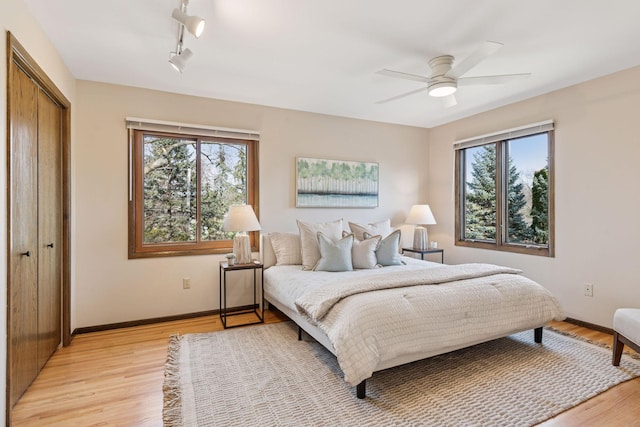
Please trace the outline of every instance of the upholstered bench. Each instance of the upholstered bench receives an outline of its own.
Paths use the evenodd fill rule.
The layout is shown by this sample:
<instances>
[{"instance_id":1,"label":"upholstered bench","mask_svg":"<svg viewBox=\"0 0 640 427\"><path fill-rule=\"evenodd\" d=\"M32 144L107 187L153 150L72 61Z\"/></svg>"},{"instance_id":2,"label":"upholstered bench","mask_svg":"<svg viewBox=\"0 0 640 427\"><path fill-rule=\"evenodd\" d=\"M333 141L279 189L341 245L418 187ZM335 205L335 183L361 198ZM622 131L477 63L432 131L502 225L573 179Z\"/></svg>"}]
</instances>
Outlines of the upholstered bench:
<instances>
[{"instance_id":1,"label":"upholstered bench","mask_svg":"<svg viewBox=\"0 0 640 427\"><path fill-rule=\"evenodd\" d=\"M630 308L622 308L615 311L614 318L614 328L613 357L612 362L614 366L619 366L624 345L627 345L635 351L640 353L640 309Z\"/></svg>"}]
</instances>

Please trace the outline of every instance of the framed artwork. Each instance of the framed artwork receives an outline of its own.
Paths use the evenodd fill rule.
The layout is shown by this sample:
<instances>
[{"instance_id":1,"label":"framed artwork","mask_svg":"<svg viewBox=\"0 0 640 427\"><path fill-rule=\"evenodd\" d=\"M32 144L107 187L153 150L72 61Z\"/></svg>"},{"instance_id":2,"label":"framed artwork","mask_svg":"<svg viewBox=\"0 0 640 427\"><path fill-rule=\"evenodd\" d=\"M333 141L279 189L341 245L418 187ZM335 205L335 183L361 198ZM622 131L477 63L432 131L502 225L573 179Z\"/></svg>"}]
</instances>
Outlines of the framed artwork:
<instances>
[{"instance_id":1,"label":"framed artwork","mask_svg":"<svg viewBox=\"0 0 640 427\"><path fill-rule=\"evenodd\" d=\"M374 208L378 206L379 163L353 161L333 160L298 157L296 161L296 207L305 208Z\"/></svg>"}]
</instances>

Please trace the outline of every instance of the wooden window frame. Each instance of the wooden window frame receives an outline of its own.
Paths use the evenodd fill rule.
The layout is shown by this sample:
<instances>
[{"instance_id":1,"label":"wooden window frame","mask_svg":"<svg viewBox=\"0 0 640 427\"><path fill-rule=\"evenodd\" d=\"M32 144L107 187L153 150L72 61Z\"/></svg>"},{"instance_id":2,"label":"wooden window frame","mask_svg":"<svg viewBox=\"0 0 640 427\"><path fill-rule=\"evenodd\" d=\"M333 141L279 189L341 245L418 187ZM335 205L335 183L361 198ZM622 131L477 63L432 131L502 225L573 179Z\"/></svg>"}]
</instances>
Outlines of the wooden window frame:
<instances>
[{"instance_id":1,"label":"wooden window frame","mask_svg":"<svg viewBox=\"0 0 640 427\"><path fill-rule=\"evenodd\" d=\"M196 242L156 243L143 243L143 187L144 135L162 136L179 139L188 139L196 141L198 145L202 142L212 142L234 144L245 144L247 148L247 204L251 205L259 219L258 202L259 198L258 193L258 141L210 136L135 129L130 129L129 137L130 141L129 158L130 169L129 178L129 187L130 195L128 205L128 259L159 257L203 255L210 254L221 254L230 252L233 247L233 240L198 241L199 233ZM252 251L258 251L258 232L249 232ZM198 197L197 216L197 230L200 230L201 218L200 197ZM200 173L198 173L197 183L199 195L201 182ZM200 170L200 156L197 155L197 169Z\"/></svg>"},{"instance_id":2,"label":"wooden window frame","mask_svg":"<svg viewBox=\"0 0 640 427\"><path fill-rule=\"evenodd\" d=\"M510 139L501 140L481 145L496 144L496 241L492 242L469 239L464 239L464 232L465 216L464 211L465 183L464 148L455 151L455 245L459 246L502 251L549 257L555 257L555 200L554 129L538 133L546 133L548 140L549 193L548 207L549 217L548 242L546 246L508 242L506 216L507 205L506 201L508 165L508 157L506 145Z\"/></svg>"}]
</instances>

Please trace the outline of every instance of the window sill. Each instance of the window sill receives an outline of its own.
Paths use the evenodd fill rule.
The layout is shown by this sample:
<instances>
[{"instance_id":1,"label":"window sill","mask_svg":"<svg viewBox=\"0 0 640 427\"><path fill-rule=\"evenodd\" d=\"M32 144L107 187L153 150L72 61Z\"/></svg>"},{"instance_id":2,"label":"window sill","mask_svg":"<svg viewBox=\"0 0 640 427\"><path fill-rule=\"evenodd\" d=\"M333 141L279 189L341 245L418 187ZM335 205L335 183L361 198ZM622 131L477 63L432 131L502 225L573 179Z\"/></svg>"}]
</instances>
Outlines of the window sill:
<instances>
[{"instance_id":1,"label":"window sill","mask_svg":"<svg viewBox=\"0 0 640 427\"><path fill-rule=\"evenodd\" d=\"M551 247L542 247L523 245L499 245L495 243L474 242L458 240L454 243L457 246L498 251L515 253L547 257L554 257L554 253Z\"/></svg>"}]
</instances>

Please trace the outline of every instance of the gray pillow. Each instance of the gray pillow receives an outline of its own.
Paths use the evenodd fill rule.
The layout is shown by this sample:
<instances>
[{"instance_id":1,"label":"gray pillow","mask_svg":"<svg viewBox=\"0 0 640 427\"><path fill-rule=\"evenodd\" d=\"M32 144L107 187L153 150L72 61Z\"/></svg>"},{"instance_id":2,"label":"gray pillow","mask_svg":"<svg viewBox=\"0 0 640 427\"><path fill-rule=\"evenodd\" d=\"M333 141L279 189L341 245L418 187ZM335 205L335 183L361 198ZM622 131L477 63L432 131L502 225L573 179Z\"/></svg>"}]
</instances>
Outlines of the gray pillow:
<instances>
[{"instance_id":1,"label":"gray pillow","mask_svg":"<svg viewBox=\"0 0 640 427\"><path fill-rule=\"evenodd\" d=\"M378 247L375 251L378 265L383 266L400 265L404 264L401 259L399 251L400 247L401 231L398 229L380 241ZM372 236L365 232L363 237L366 239Z\"/></svg>"},{"instance_id":2,"label":"gray pillow","mask_svg":"<svg viewBox=\"0 0 640 427\"><path fill-rule=\"evenodd\" d=\"M353 270L352 259L352 250L354 235L349 234L341 239L335 241L325 236L322 232L318 232L317 235L320 257L314 268L315 271L327 271L332 272L349 271Z\"/></svg>"}]
</instances>

